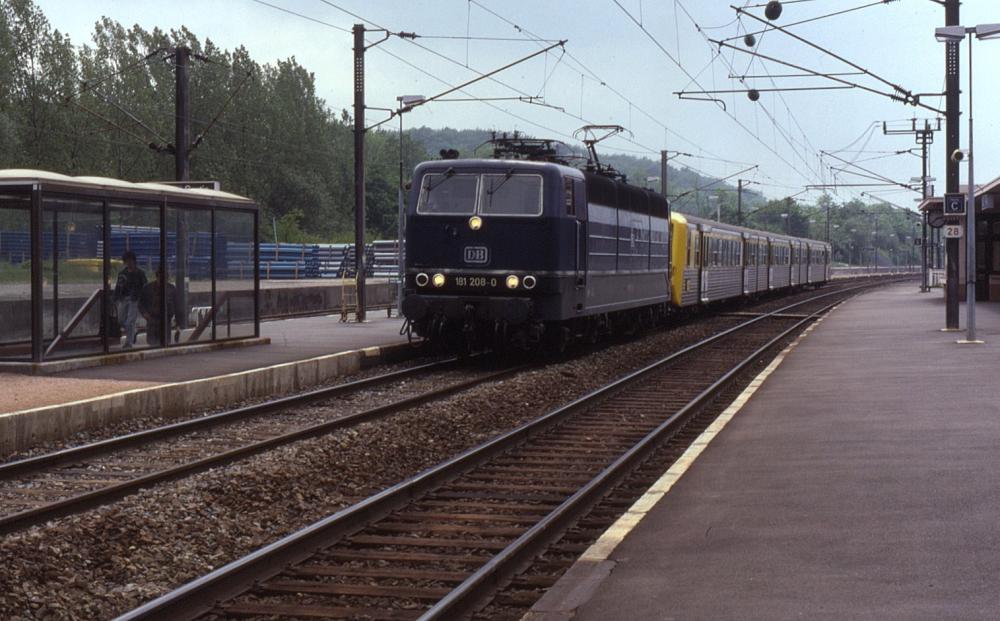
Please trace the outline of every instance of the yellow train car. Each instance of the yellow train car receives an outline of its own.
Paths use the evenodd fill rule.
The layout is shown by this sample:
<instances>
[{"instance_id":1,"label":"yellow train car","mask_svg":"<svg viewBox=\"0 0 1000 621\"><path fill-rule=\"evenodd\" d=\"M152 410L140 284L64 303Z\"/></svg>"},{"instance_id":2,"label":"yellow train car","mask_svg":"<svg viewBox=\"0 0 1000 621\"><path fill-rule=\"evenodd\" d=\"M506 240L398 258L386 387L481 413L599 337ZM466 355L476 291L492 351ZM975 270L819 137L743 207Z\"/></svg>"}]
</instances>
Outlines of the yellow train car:
<instances>
[{"instance_id":1,"label":"yellow train car","mask_svg":"<svg viewBox=\"0 0 1000 621\"><path fill-rule=\"evenodd\" d=\"M696 224L689 222L684 215L676 212L671 212L670 216L671 222L671 302L676 307L685 307L699 304L701 252L701 245L702 239Z\"/></svg>"}]
</instances>

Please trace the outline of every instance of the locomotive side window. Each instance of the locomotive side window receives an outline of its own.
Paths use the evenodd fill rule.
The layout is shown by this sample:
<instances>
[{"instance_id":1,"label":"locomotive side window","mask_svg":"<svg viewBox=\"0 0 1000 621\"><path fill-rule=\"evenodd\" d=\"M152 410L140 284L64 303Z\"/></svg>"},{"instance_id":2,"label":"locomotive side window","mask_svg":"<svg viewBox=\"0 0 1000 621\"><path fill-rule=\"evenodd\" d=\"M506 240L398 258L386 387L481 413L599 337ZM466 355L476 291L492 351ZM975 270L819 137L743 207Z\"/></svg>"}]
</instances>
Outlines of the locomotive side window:
<instances>
[{"instance_id":1,"label":"locomotive side window","mask_svg":"<svg viewBox=\"0 0 1000 621\"><path fill-rule=\"evenodd\" d=\"M566 177L564 179L564 197L566 213L568 215L576 215L575 202L575 197L574 184L572 178Z\"/></svg>"},{"instance_id":2,"label":"locomotive side window","mask_svg":"<svg viewBox=\"0 0 1000 621\"><path fill-rule=\"evenodd\" d=\"M487 215L528 216L536 216L542 214L542 178L538 175L522 175L506 173L508 174L484 174L480 192L480 213Z\"/></svg>"},{"instance_id":3,"label":"locomotive side window","mask_svg":"<svg viewBox=\"0 0 1000 621\"><path fill-rule=\"evenodd\" d=\"M421 190L417 206L417 213L425 215L471 215L475 213L476 207L477 190L479 186L479 175L459 174L452 173L429 173L424 176L421 183Z\"/></svg>"}]
</instances>

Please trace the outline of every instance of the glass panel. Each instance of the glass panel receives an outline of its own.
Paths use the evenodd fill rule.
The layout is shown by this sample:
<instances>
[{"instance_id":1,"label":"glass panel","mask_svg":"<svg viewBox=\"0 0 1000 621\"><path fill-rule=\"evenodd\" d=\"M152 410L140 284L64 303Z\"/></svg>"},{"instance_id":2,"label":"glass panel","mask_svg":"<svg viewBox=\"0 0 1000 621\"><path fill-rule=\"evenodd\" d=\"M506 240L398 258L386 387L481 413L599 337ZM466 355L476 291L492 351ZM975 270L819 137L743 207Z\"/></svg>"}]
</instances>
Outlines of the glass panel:
<instances>
[{"instance_id":1,"label":"glass panel","mask_svg":"<svg viewBox=\"0 0 1000 621\"><path fill-rule=\"evenodd\" d=\"M100 353L104 351L101 316L104 303L103 286L103 220L101 203L73 198L44 197L42 205L43 291L42 345L45 359Z\"/></svg>"},{"instance_id":2,"label":"glass panel","mask_svg":"<svg viewBox=\"0 0 1000 621\"><path fill-rule=\"evenodd\" d=\"M450 174L452 175L431 173L424 176L421 185L421 191L416 211L421 214L466 215L471 215L475 213L475 205L479 180L479 175Z\"/></svg>"},{"instance_id":3,"label":"glass panel","mask_svg":"<svg viewBox=\"0 0 1000 621\"><path fill-rule=\"evenodd\" d=\"M171 343L181 344L212 339L213 311L211 265L211 211L175 208L167 208L167 245L169 274L167 280L175 286L174 306L174 323L175 331Z\"/></svg>"},{"instance_id":4,"label":"glass panel","mask_svg":"<svg viewBox=\"0 0 1000 621\"><path fill-rule=\"evenodd\" d=\"M122 330L121 337L111 343L111 351L160 345L162 337L158 329L164 324L155 322L162 314L160 301L162 288L155 275L160 265L160 207L115 203L110 206L110 248L112 287L112 298L117 318Z\"/></svg>"},{"instance_id":5,"label":"glass panel","mask_svg":"<svg viewBox=\"0 0 1000 621\"><path fill-rule=\"evenodd\" d=\"M542 214L542 178L537 175L507 175L487 174L483 176L480 213L492 215L510 215L533 216Z\"/></svg>"},{"instance_id":6,"label":"glass panel","mask_svg":"<svg viewBox=\"0 0 1000 621\"><path fill-rule=\"evenodd\" d=\"M30 359L31 329L31 250L30 227L30 195L0 194L0 317L4 317L0 324L0 358L11 359Z\"/></svg>"},{"instance_id":7,"label":"glass panel","mask_svg":"<svg viewBox=\"0 0 1000 621\"><path fill-rule=\"evenodd\" d=\"M245 212L220 210L215 210L217 311L215 319L215 338L220 339L243 337L251 337L255 335L254 260L254 214Z\"/></svg>"}]
</instances>

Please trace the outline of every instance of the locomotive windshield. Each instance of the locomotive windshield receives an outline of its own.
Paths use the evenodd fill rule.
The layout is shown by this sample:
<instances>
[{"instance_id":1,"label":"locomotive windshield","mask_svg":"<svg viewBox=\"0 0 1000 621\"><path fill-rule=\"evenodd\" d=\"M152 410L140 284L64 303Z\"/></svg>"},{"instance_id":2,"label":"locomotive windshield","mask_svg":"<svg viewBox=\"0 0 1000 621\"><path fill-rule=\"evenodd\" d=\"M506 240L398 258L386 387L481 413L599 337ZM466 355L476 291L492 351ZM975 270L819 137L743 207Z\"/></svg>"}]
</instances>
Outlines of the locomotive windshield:
<instances>
[{"instance_id":1,"label":"locomotive windshield","mask_svg":"<svg viewBox=\"0 0 1000 621\"><path fill-rule=\"evenodd\" d=\"M416 212L422 214L463 215L471 215L475 213L477 192L479 181L479 175L449 173L428 173L423 178Z\"/></svg>"},{"instance_id":2,"label":"locomotive windshield","mask_svg":"<svg viewBox=\"0 0 1000 621\"><path fill-rule=\"evenodd\" d=\"M516 175L508 173L506 174L485 174L481 185L480 212L486 215L508 215L533 216L542 214L542 178L537 175Z\"/></svg>"},{"instance_id":3,"label":"locomotive windshield","mask_svg":"<svg viewBox=\"0 0 1000 621\"><path fill-rule=\"evenodd\" d=\"M537 216L542 214L542 176L535 174L494 173L484 174L459 174L452 171L441 173L429 173L423 176L416 212L422 215L472 215L476 213L500 216Z\"/></svg>"}]
</instances>

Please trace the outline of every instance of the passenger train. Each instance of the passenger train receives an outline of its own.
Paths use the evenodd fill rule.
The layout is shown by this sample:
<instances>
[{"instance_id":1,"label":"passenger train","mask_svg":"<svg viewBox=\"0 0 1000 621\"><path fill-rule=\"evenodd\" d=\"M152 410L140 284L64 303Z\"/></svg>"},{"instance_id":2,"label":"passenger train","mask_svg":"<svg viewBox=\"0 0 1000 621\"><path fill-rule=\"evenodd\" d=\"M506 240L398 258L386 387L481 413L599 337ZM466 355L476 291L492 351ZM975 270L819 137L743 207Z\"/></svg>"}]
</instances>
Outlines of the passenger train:
<instances>
[{"instance_id":1,"label":"passenger train","mask_svg":"<svg viewBox=\"0 0 1000 621\"><path fill-rule=\"evenodd\" d=\"M412 331L421 337L476 346L530 346L547 340L560 347L575 339L594 340L609 332L626 332L658 322L672 314L726 300L758 295L764 292L825 283L830 277L830 246L826 243L724 224L671 211L665 198L592 166L583 171L562 161L515 159L443 159L421 163L415 170L407 208L402 311Z\"/></svg>"}]
</instances>

